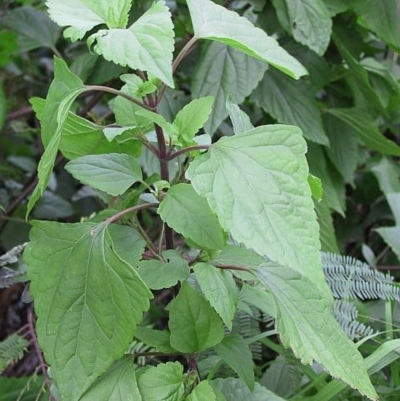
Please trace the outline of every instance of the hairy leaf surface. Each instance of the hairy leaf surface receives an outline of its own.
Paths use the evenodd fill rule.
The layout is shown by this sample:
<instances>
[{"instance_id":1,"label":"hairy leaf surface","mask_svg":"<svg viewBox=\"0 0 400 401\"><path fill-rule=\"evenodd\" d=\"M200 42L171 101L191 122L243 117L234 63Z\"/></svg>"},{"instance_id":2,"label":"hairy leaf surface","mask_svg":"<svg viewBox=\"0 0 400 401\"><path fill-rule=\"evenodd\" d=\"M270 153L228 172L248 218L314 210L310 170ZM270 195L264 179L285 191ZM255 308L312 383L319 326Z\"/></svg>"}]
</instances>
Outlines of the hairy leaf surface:
<instances>
[{"instance_id":1,"label":"hairy leaf surface","mask_svg":"<svg viewBox=\"0 0 400 401\"><path fill-rule=\"evenodd\" d=\"M230 232L235 239L260 254L287 265L307 276L329 294L321 268L319 232L308 182L308 166L305 158L306 144L298 128L293 126L275 125L258 127L250 131L227 138L222 138L204 154L192 161L186 175L192 181L192 185L199 194L206 197L211 208L218 216L223 228Z\"/></svg>"},{"instance_id":2,"label":"hairy leaf surface","mask_svg":"<svg viewBox=\"0 0 400 401\"><path fill-rule=\"evenodd\" d=\"M160 1L154 3L146 13L141 16L138 20L127 29L119 29L101 30L91 36L87 41L91 45L94 43L94 51L102 55L106 60L135 69L147 71L163 81L170 87L174 87L174 82L172 76L172 59L174 47L174 36L173 25L170 12L164 1Z\"/></svg>"},{"instance_id":3,"label":"hairy leaf surface","mask_svg":"<svg viewBox=\"0 0 400 401\"><path fill-rule=\"evenodd\" d=\"M277 310L277 327L282 342L285 347L291 347L296 355L304 364L311 364L314 360L323 365L328 372L334 377L339 378L371 399L377 399L377 395L370 381L363 358L352 341L348 338L332 315L330 305L317 286L300 274L289 268L270 263L264 267L260 268L255 273L263 284L268 288L275 299Z\"/></svg>"},{"instance_id":4,"label":"hairy leaf surface","mask_svg":"<svg viewBox=\"0 0 400 401\"><path fill-rule=\"evenodd\" d=\"M30 289L35 300L35 309L38 316L37 327L39 342L52 369L52 374L59 388L63 398L73 401L77 401L83 393L114 361L122 356L133 336L136 324L142 319L142 313L149 308L149 299L152 295L133 267L124 261L117 255L114 245L114 235L122 235L129 236L131 229L125 226L111 226L113 231L108 230L105 226L92 223L65 224L53 222L41 222L35 221L30 234L31 240L24 255L29 266L28 273L31 283ZM137 253L141 253L143 243L138 243L141 248Z\"/></svg>"},{"instance_id":5,"label":"hairy leaf surface","mask_svg":"<svg viewBox=\"0 0 400 401\"><path fill-rule=\"evenodd\" d=\"M308 73L303 66L285 50L281 48L276 40L266 34L265 31L255 27L248 19L240 16L236 13L216 4L209 0L187 0L196 38L215 40L236 48L241 51L255 58L265 61L296 79Z\"/></svg>"},{"instance_id":6,"label":"hairy leaf surface","mask_svg":"<svg viewBox=\"0 0 400 401\"><path fill-rule=\"evenodd\" d=\"M64 36L71 39L74 42L80 39L90 30L96 26L101 24L105 24L110 28L125 28L128 21L128 14L131 7L132 0L114 0L111 2L108 0L70 0L66 2L62 0L47 0L46 3L51 18L59 25L68 27L64 32Z\"/></svg>"}]
</instances>

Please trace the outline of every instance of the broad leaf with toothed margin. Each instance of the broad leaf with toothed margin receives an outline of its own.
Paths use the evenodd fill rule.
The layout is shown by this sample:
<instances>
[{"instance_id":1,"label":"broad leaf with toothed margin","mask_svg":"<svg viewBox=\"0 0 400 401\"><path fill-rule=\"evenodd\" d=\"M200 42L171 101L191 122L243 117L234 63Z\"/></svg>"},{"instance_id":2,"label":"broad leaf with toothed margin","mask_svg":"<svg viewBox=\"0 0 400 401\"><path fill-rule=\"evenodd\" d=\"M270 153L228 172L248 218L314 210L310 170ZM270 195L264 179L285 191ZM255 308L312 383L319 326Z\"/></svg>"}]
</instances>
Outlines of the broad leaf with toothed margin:
<instances>
[{"instance_id":1,"label":"broad leaf with toothed margin","mask_svg":"<svg viewBox=\"0 0 400 401\"><path fill-rule=\"evenodd\" d=\"M90 30L94 27L101 24L105 24L110 28L125 28L128 20L132 0L114 0L110 2L109 0L70 0L66 1L60 0L47 0L46 3L51 18L60 26L69 26L64 32L64 36L71 39L74 42L80 39Z\"/></svg>"},{"instance_id":2,"label":"broad leaf with toothed margin","mask_svg":"<svg viewBox=\"0 0 400 401\"><path fill-rule=\"evenodd\" d=\"M326 294L330 296L321 267L319 235L319 231L308 181L308 165L305 157L306 143L299 128L292 126L275 125L258 127L235 136L222 138L205 153L192 161L186 175L198 193L207 198L210 207L217 215L223 228L231 233L234 239L253 249L258 253L278 262L291 267L308 277L323 289Z\"/></svg>"},{"instance_id":3,"label":"broad leaf with toothed margin","mask_svg":"<svg viewBox=\"0 0 400 401\"><path fill-rule=\"evenodd\" d=\"M371 383L362 357L355 345L342 330L339 324L332 315L330 304L316 285L303 276L291 269L274 263L270 263L253 272L268 289L275 299L277 311L277 328L282 342L285 347L291 347L294 353L305 364L310 364L315 361L321 364L332 376L342 380L368 397L373 400L377 399L377 395Z\"/></svg>"},{"instance_id":4,"label":"broad leaf with toothed margin","mask_svg":"<svg viewBox=\"0 0 400 401\"><path fill-rule=\"evenodd\" d=\"M132 229L126 226L114 225L109 226L87 223L65 224L53 222L41 222L35 221L30 234L30 242L27 247L24 256L29 266L28 275L31 281L31 291L35 301L35 310L38 316L37 327L39 343L52 370L52 375L58 386L63 399L77 401L93 382L118 359L122 357L134 334L136 325L141 321L143 312L149 308L149 299L152 295L137 273L135 268L120 258L114 244L116 238L132 236ZM138 256L143 252L143 242L132 242L132 248Z\"/></svg>"},{"instance_id":5,"label":"broad leaf with toothed margin","mask_svg":"<svg viewBox=\"0 0 400 401\"><path fill-rule=\"evenodd\" d=\"M103 191L113 196L117 196L122 194L135 183L142 180L142 173L141 168L137 160L132 156L125 154L111 153L100 155L89 155L77 158L67 163L65 169L70 173L78 180L82 183Z\"/></svg>"},{"instance_id":6,"label":"broad leaf with toothed margin","mask_svg":"<svg viewBox=\"0 0 400 401\"><path fill-rule=\"evenodd\" d=\"M128 66L133 69L137 69L147 71L163 81L170 87L174 86L172 75L172 61L174 46L174 36L173 25L170 13L163 0L152 5L149 10L127 29L119 29L101 30L91 36L88 40L89 46L95 42L93 49L107 60L123 66Z\"/></svg>"},{"instance_id":7,"label":"broad leaf with toothed margin","mask_svg":"<svg viewBox=\"0 0 400 401\"><path fill-rule=\"evenodd\" d=\"M306 69L293 57L282 48L275 39L269 36L262 30L254 26L250 21L234 12L227 9L208 0L186 0L188 5L194 29L195 38L215 40L236 48L241 51L251 56L269 63L270 64L296 79L308 73Z\"/></svg>"}]
</instances>

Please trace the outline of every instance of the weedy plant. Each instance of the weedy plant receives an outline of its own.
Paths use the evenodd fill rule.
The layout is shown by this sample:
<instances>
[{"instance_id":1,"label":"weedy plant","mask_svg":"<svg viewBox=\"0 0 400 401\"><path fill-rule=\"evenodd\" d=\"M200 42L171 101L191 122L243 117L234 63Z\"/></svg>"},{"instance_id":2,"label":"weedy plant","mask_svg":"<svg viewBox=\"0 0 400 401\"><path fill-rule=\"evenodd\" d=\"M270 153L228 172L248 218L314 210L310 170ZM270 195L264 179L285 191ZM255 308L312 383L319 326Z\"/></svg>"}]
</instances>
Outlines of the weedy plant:
<instances>
[{"instance_id":1,"label":"weedy plant","mask_svg":"<svg viewBox=\"0 0 400 401\"><path fill-rule=\"evenodd\" d=\"M307 144L301 129L293 125L252 125L250 117L237 105L258 85L252 99L257 103L268 103L262 96L280 81L285 89L308 73L305 67L273 38L239 14L209 0L186 0L193 32L188 40L175 42L173 32L182 28L165 1L154 2L146 11L130 13L131 1L46 1L50 17L65 30L63 36L75 43L85 37L92 52L117 65L128 68L118 77L124 84L121 89L85 82L59 57L54 57L54 77L45 99L30 99L40 123L44 152L38 167L38 185L29 200L27 216L47 189L59 151L68 161L64 169L108 206L75 224L33 220L29 243L24 253L36 313L38 341L50 368L52 397L63 401L136 400L281 400L254 376L257 366L253 344L265 339L278 334L282 345L305 364L319 363L333 377L329 389L334 396L348 386L374 401L378 397L366 369L377 364L371 360L369 366L331 313L333 298L322 269L320 231L313 203L322 197L321 181L308 173ZM220 91L216 96L202 96L208 84L207 69L221 56L251 72L247 82L227 83L226 87L245 86L238 99ZM105 127L80 116L75 104L87 93L107 93L115 121ZM201 61L196 68L191 100L181 108L182 94L174 91L174 75L202 41L206 42ZM276 331L265 324L265 330L254 336L240 329L240 316L254 316L255 309L275 320ZM295 39L322 55L329 43L331 24L324 24L318 40L301 36L294 21L291 25ZM211 135L228 114L232 123L232 135L211 139ZM305 137L319 144L328 144L322 129L303 130ZM341 121L354 122L353 109L332 109L328 112ZM333 39L351 68L358 69L337 34ZM396 145L382 138L371 140L372 146L399 152ZM221 363L230 367L230 377L215 378ZM330 22L330 11L323 5L317 11ZM309 146L315 155L322 150L315 144ZM228 74L224 79L236 79Z\"/></svg>"}]
</instances>

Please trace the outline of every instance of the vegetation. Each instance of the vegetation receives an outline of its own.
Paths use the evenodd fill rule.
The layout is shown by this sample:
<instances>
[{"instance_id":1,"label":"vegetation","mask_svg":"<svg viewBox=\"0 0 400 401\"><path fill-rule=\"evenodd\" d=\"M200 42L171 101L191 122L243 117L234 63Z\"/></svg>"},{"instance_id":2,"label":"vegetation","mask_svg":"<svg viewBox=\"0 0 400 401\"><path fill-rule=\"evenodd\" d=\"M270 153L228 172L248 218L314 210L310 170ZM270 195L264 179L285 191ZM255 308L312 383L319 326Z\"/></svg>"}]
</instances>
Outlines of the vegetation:
<instances>
[{"instance_id":1,"label":"vegetation","mask_svg":"<svg viewBox=\"0 0 400 401\"><path fill-rule=\"evenodd\" d=\"M197 401L328 400L395 399L400 385L396 309L400 296L395 274L400 259L400 172L395 158L400 156L400 70L396 52L400 49L400 3L396 0L316 0L170 1L46 0L3 1L0 61L2 65L0 99L1 154L0 223L0 286L2 299L20 299L18 308L8 300L0 318L1 339L0 346L0 399L81 401L134 400Z\"/></svg>"}]
</instances>

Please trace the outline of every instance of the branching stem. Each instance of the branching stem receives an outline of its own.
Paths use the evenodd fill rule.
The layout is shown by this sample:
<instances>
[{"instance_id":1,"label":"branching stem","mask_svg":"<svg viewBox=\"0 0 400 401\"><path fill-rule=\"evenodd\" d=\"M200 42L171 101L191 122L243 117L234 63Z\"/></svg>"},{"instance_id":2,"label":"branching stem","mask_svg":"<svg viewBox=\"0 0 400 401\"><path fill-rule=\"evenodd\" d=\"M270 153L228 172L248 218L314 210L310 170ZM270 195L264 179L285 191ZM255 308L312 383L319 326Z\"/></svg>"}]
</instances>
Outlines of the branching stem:
<instances>
[{"instance_id":1,"label":"branching stem","mask_svg":"<svg viewBox=\"0 0 400 401\"><path fill-rule=\"evenodd\" d=\"M106 226L107 226L114 222L119 220L123 216L128 214L137 212L137 211L149 208L158 208L159 204L157 203L144 203L146 204L137 205L121 211L117 213L109 218L104 222Z\"/></svg>"},{"instance_id":2,"label":"branching stem","mask_svg":"<svg viewBox=\"0 0 400 401\"><path fill-rule=\"evenodd\" d=\"M209 149L210 145L197 145L193 146L187 147L171 154L168 156L167 156L165 160L168 162L188 152L192 151L201 150L205 149L205 150Z\"/></svg>"}]
</instances>

